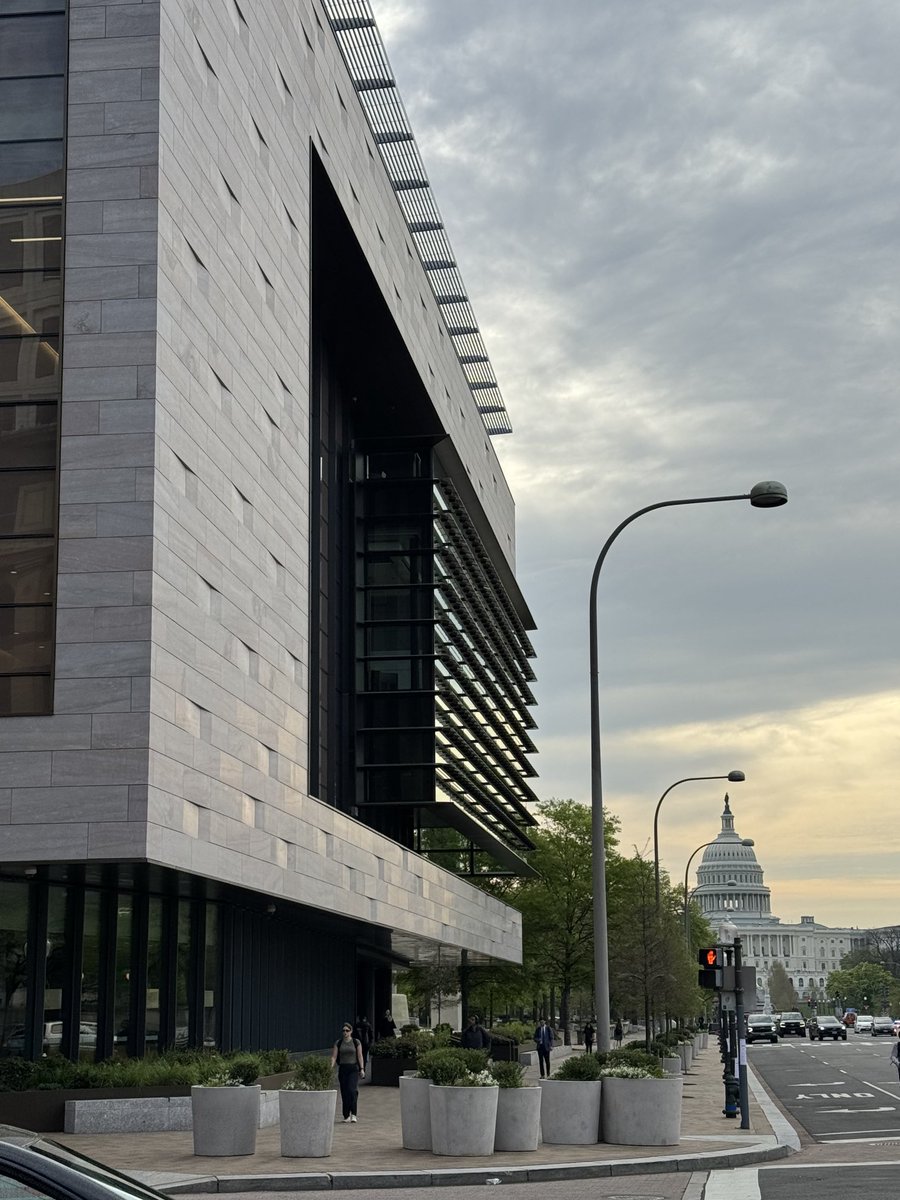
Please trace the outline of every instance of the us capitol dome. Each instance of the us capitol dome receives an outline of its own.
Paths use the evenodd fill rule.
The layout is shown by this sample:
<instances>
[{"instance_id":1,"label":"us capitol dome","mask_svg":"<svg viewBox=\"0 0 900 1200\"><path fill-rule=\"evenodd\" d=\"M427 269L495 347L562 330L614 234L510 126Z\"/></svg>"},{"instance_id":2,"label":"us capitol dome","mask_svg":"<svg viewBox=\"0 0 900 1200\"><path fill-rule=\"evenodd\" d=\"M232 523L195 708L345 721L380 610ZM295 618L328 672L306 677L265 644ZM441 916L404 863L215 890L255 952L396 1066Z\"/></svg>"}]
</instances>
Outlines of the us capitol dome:
<instances>
[{"instance_id":1,"label":"us capitol dome","mask_svg":"<svg viewBox=\"0 0 900 1200\"><path fill-rule=\"evenodd\" d=\"M697 887L690 895L715 932L726 922L741 938L744 964L757 967L756 1009L771 1009L768 988L769 972L775 961L783 965L800 999L809 1002L830 1001L827 991L827 975L839 968L841 959L852 950L866 943L866 931L855 928L833 928L817 923L813 916L802 916L797 924L784 923L771 913L770 890L763 882L763 870L757 861L752 841L741 836L735 829L729 799L726 793L720 833L706 848L697 870Z\"/></svg>"},{"instance_id":2,"label":"us capitol dome","mask_svg":"<svg viewBox=\"0 0 900 1200\"><path fill-rule=\"evenodd\" d=\"M697 871L698 884L693 897L705 917L714 928L723 921L735 922L735 916L739 914L742 928L753 922L769 924L778 923L778 918L771 915L770 890L763 882L763 870L757 861L753 845L734 830L734 819L726 793L722 818L722 828L715 840L706 848Z\"/></svg>"}]
</instances>

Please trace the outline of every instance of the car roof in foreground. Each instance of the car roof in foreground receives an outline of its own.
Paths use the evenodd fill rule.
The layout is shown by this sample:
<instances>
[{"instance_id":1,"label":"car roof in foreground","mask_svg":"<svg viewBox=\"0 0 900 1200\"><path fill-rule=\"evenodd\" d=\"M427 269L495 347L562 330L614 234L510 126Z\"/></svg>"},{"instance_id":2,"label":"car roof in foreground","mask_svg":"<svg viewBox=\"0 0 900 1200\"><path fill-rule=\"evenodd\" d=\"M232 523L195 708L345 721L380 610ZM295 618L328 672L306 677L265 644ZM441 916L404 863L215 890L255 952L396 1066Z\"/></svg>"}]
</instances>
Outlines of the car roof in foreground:
<instances>
[{"instance_id":1,"label":"car roof in foreground","mask_svg":"<svg viewBox=\"0 0 900 1200\"><path fill-rule=\"evenodd\" d=\"M13 1160L21 1163L26 1159L41 1174L41 1163L51 1174L55 1171L72 1172L81 1177L85 1193L91 1196L104 1195L115 1195L121 1200L165 1200L163 1194L87 1156L83 1155L37 1133L8 1125L0 1125L0 1158L6 1148Z\"/></svg>"}]
</instances>

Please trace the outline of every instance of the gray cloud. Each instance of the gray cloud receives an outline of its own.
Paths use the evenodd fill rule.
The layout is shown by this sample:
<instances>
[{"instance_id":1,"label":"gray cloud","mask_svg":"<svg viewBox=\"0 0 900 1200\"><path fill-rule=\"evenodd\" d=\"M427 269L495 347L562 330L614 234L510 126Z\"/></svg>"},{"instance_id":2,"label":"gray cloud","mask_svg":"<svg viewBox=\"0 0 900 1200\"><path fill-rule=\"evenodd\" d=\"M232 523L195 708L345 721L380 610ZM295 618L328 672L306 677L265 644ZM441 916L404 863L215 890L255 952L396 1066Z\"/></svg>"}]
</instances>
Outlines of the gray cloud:
<instances>
[{"instance_id":1,"label":"gray cloud","mask_svg":"<svg viewBox=\"0 0 900 1200\"><path fill-rule=\"evenodd\" d=\"M532 0L376 0L375 10L516 430L497 447L517 499L519 573L538 622L542 791L587 798L587 588L593 560L610 530L629 512L660 499L742 492L758 479L781 478L792 493L788 508L763 514L738 503L650 514L625 532L609 557L601 583L602 695L610 807L635 815L623 842L644 841L637 796L656 796L691 757L691 746L667 746L670 768L653 740L661 727L753 719L769 711L805 713L824 703L900 691L900 640L897 633L900 316L897 134L899 9L887 0L670 4L573 0L554 6ZM895 741L845 781L844 804L884 804L899 751ZM816 750L841 777L840 747L825 738ZM798 777L792 799L800 807L822 803ZM644 730L645 753L625 752L618 739ZM753 747L758 774L778 745Z\"/></svg>"}]
</instances>

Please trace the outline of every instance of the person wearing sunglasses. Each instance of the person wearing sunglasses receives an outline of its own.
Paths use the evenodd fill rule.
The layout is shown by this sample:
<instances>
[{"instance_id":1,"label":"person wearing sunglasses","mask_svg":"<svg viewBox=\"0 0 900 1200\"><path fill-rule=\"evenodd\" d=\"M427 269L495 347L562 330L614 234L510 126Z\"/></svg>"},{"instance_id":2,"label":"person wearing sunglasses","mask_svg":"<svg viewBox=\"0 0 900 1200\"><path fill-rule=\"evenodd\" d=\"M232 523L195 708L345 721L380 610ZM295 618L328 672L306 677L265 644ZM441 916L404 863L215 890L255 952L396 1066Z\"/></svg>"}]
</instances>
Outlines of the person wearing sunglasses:
<instances>
[{"instance_id":1,"label":"person wearing sunglasses","mask_svg":"<svg viewBox=\"0 0 900 1200\"><path fill-rule=\"evenodd\" d=\"M342 1030L342 1036L334 1044L330 1061L338 1066L338 1078L342 1101L343 1123L356 1123L359 1080L365 1077L365 1070L361 1042L353 1036L352 1026L345 1021Z\"/></svg>"}]
</instances>

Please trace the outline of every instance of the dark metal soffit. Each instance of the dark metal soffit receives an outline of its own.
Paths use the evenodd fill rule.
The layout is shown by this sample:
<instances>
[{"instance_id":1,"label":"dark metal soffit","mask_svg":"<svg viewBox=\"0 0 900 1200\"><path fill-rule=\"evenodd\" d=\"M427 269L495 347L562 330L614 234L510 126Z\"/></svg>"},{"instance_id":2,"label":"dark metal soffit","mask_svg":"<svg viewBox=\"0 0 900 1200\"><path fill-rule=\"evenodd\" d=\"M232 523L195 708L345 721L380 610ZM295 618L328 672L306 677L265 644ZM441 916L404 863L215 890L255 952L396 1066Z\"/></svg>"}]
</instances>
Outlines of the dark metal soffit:
<instances>
[{"instance_id":1,"label":"dark metal soffit","mask_svg":"<svg viewBox=\"0 0 900 1200\"><path fill-rule=\"evenodd\" d=\"M441 217L368 0L323 0L323 4L402 212L484 426L490 435L512 433L512 427Z\"/></svg>"}]
</instances>

